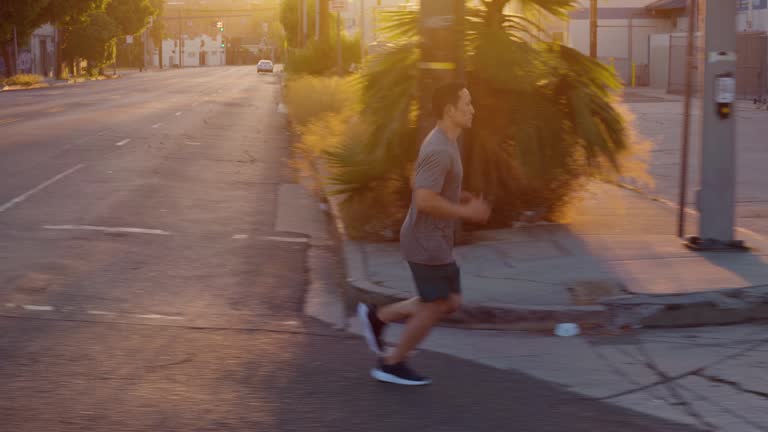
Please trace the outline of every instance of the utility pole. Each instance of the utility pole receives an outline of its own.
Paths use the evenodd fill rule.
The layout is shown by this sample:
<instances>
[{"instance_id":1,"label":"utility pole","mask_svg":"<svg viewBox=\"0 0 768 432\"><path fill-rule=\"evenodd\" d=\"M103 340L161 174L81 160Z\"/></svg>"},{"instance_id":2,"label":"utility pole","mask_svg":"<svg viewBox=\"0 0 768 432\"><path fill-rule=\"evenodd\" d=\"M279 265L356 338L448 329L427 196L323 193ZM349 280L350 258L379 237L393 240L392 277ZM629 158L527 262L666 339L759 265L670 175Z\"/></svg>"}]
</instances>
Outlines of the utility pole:
<instances>
[{"instance_id":1,"label":"utility pole","mask_svg":"<svg viewBox=\"0 0 768 432\"><path fill-rule=\"evenodd\" d=\"M744 249L743 243L734 239L735 211L735 158L733 104L735 99L736 45L736 8L733 2L720 0L705 0L703 13L705 21L704 29L705 33L704 73L702 105L702 143L701 188L698 192L697 205L701 215L699 222L699 237L689 237L687 247L702 251Z\"/></svg>"},{"instance_id":2,"label":"utility pole","mask_svg":"<svg viewBox=\"0 0 768 432\"><path fill-rule=\"evenodd\" d=\"M589 31L590 57L597 58L597 49L598 21L597 0L590 0L590 14Z\"/></svg>"},{"instance_id":3,"label":"utility pole","mask_svg":"<svg viewBox=\"0 0 768 432\"><path fill-rule=\"evenodd\" d=\"M461 32L463 20L464 0L422 0L420 10L420 25L422 40L422 59L419 65L419 94L421 110L418 134L420 141L434 126L435 121L430 110L432 94L435 88L444 83L461 78L463 74L459 69L462 62L461 58L463 54L463 33Z\"/></svg>"}]
</instances>

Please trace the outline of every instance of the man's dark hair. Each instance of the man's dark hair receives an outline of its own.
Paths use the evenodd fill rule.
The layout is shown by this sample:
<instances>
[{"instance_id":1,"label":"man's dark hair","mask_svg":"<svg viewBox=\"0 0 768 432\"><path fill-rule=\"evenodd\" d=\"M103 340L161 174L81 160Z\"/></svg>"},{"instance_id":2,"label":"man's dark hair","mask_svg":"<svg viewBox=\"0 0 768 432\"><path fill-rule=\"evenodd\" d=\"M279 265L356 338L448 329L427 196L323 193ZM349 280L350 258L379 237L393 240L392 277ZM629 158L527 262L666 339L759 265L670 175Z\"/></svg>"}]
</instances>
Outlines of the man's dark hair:
<instances>
[{"instance_id":1,"label":"man's dark hair","mask_svg":"<svg viewBox=\"0 0 768 432\"><path fill-rule=\"evenodd\" d=\"M437 87L433 93L432 102L432 111L434 116L439 120L443 118L446 107L450 105L457 106L460 98L460 92L467 87L464 82L448 82Z\"/></svg>"}]
</instances>

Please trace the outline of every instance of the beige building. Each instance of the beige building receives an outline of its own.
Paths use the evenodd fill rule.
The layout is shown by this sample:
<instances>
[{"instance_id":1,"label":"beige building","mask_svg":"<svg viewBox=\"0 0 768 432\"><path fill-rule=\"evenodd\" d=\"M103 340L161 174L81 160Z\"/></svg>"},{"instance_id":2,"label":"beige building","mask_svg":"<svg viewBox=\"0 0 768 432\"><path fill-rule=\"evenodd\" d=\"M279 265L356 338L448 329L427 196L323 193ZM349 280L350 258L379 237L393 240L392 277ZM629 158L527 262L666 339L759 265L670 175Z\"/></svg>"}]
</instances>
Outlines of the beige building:
<instances>
[{"instance_id":1,"label":"beige building","mask_svg":"<svg viewBox=\"0 0 768 432\"><path fill-rule=\"evenodd\" d=\"M648 85L650 80L650 35L670 33L675 29L675 23L666 16L648 9L649 0L598 0L598 11L597 55L600 60L615 67L619 76L629 85L633 82L633 64L635 72L635 83L639 85ZM589 53L590 39L589 31L590 26L589 0L581 0L581 7L572 12L569 17L567 40L568 45L573 47L584 53Z\"/></svg>"}]
</instances>

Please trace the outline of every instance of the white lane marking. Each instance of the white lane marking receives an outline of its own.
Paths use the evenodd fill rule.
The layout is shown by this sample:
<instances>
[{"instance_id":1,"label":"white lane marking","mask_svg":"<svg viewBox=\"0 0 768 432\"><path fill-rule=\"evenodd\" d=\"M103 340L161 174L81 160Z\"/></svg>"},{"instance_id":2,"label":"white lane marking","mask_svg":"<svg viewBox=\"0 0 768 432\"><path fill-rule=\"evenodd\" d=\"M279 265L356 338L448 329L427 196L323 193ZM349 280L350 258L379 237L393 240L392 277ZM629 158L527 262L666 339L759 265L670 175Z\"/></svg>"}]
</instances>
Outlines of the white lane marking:
<instances>
[{"instance_id":1,"label":"white lane marking","mask_svg":"<svg viewBox=\"0 0 768 432\"><path fill-rule=\"evenodd\" d=\"M173 316L169 316L154 314L147 314L145 315L134 315L132 316L140 318L159 319L167 319L178 320L182 320L185 318L181 317Z\"/></svg>"},{"instance_id":2,"label":"white lane marking","mask_svg":"<svg viewBox=\"0 0 768 432\"><path fill-rule=\"evenodd\" d=\"M128 233L148 234L165 235L171 235L169 231L150 229L122 227L108 227L84 225L46 225L42 227L46 229L63 230L90 230L107 232Z\"/></svg>"},{"instance_id":3,"label":"white lane marking","mask_svg":"<svg viewBox=\"0 0 768 432\"><path fill-rule=\"evenodd\" d=\"M237 234L232 236L232 239L236 239L240 240L243 239L247 239L248 237L248 235L242 234Z\"/></svg>"},{"instance_id":4,"label":"white lane marking","mask_svg":"<svg viewBox=\"0 0 768 432\"><path fill-rule=\"evenodd\" d=\"M259 239L263 240L267 240L285 242L301 243L305 243L309 242L309 238L291 237L281 237L269 236L265 236L263 237L259 237Z\"/></svg>"},{"instance_id":5,"label":"white lane marking","mask_svg":"<svg viewBox=\"0 0 768 432\"><path fill-rule=\"evenodd\" d=\"M54 177L31 190L15 198L1 206L0 207L0 213L1 213L11 208L17 204L25 200L34 194L40 191L46 187L52 184L66 176L71 174L76 171L85 166L84 164L80 164Z\"/></svg>"},{"instance_id":6,"label":"white lane marking","mask_svg":"<svg viewBox=\"0 0 768 432\"><path fill-rule=\"evenodd\" d=\"M178 116L182 115L182 112L178 112L174 115Z\"/></svg>"},{"instance_id":7,"label":"white lane marking","mask_svg":"<svg viewBox=\"0 0 768 432\"><path fill-rule=\"evenodd\" d=\"M25 310L36 311L53 311L54 307L50 306L32 305L24 305L22 306Z\"/></svg>"},{"instance_id":8,"label":"white lane marking","mask_svg":"<svg viewBox=\"0 0 768 432\"><path fill-rule=\"evenodd\" d=\"M88 314L99 315L113 316L117 314L114 313L112 312L98 311L94 310L91 310L87 311Z\"/></svg>"},{"instance_id":9,"label":"white lane marking","mask_svg":"<svg viewBox=\"0 0 768 432\"><path fill-rule=\"evenodd\" d=\"M188 145L199 145L202 143L196 142L186 141L185 143Z\"/></svg>"},{"instance_id":10,"label":"white lane marking","mask_svg":"<svg viewBox=\"0 0 768 432\"><path fill-rule=\"evenodd\" d=\"M11 303L7 303L6 302L5 307L10 308L15 308L16 306L15 304Z\"/></svg>"},{"instance_id":11,"label":"white lane marking","mask_svg":"<svg viewBox=\"0 0 768 432\"><path fill-rule=\"evenodd\" d=\"M122 146L126 144L132 140L130 139L125 139L115 144L117 146Z\"/></svg>"},{"instance_id":12,"label":"white lane marking","mask_svg":"<svg viewBox=\"0 0 768 432\"><path fill-rule=\"evenodd\" d=\"M158 128L164 123L158 123L154 125L153 124L152 128Z\"/></svg>"}]
</instances>

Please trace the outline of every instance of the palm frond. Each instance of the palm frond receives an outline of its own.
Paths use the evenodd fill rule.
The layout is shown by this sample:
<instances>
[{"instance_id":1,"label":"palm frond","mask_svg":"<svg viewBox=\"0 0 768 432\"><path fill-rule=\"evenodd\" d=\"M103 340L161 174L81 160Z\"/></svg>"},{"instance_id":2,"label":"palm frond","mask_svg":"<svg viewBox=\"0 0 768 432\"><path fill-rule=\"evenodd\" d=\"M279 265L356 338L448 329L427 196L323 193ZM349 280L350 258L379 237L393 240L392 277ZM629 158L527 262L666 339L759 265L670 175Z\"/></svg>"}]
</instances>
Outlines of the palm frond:
<instances>
[{"instance_id":1,"label":"palm frond","mask_svg":"<svg viewBox=\"0 0 768 432\"><path fill-rule=\"evenodd\" d=\"M385 39L392 40L408 40L418 38L419 34L419 15L418 11L406 10L396 10L394 11L385 11L380 13L380 17L382 24L378 31L383 35Z\"/></svg>"},{"instance_id":2,"label":"palm frond","mask_svg":"<svg viewBox=\"0 0 768 432\"><path fill-rule=\"evenodd\" d=\"M518 0L520 4L524 14L529 14L541 11L545 12L557 18L567 18L568 12L578 6L577 0Z\"/></svg>"}]
</instances>

